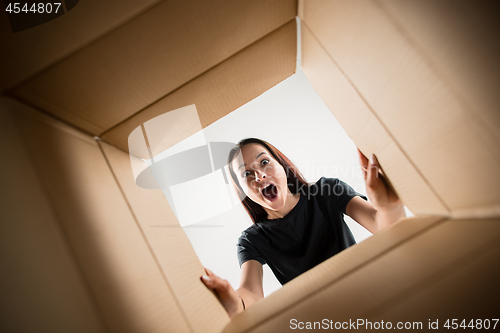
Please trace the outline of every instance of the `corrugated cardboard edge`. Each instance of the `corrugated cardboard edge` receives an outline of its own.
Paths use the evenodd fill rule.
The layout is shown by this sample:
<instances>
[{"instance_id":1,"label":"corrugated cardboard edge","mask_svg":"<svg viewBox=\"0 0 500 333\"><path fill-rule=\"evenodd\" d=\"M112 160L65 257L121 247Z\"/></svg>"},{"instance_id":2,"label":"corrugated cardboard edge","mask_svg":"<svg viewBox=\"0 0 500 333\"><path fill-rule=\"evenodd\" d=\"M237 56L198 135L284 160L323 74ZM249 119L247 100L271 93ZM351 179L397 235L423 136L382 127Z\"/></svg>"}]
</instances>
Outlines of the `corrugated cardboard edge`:
<instances>
[{"instance_id":1,"label":"corrugated cardboard edge","mask_svg":"<svg viewBox=\"0 0 500 333\"><path fill-rule=\"evenodd\" d=\"M168 286L186 317L194 332L219 332L229 321L227 314L216 297L200 282L200 277L204 274L204 270L185 233L177 220L161 190L139 188L136 184L130 165L130 158L128 154L103 142L99 142L103 152L138 224L153 253Z\"/></svg>"},{"instance_id":2,"label":"corrugated cardboard edge","mask_svg":"<svg viewBox=\"0 0 500 333\"><path fill-rule=\"evenodd\" d=\"M195 103L200 119L203 128L207 126L263 93L296 72L296 21L293 19L278 29L236 54L217 66L181 87L152 105L100 136L102 140L128 153L128 135L137 127L149 120L168 111L177 109ZM149 156L138 156L143 159Z\"/></svg>"},{"instance_id":3,"label":"corrugated cardboard edge","mask_svg":"<svg viewBox=\"0 0 500 333\"><path fill-rule=\"evenodd\" d=\"M306 322L320 322L325 318L334 322L354 321L358 319L392 321L394 325L404 319L411 321L424 319L427 326L427 319L465 318L471 315L486 317L497 314L493 303L499 290L496 280L500 277L500 269L491 263L497 261L500 255L500 225L497 219L451 221L446 219L416 219L405 221L381 232L376 236L346 250L302 275L262 301L258 307L248 309L246 314L238 315L224 332L270 332L291 330L291 319ZM381 252L377 247L383 246L382 238L387 241L390 232L395 239L401 236L400 241ZM403 238L402 229L420 225L424 220L428 226ZM355 269L345 272L351 260L355 260ZM335 268L340 269L344 274L337 278ZM367 259L364 264L357 263L360 258ZM329 273L334 275L329 283L322 282L330 278ZM320 288L313 287L320 281ZM370 255L375 250L375 256Z\"/></svg>"},{"instance_id":4,"label":"corrugated cardboard edge","mask_svg":"<svg viewBox=\"0 0 500 333\"><path fill-rule=\"evenodd\" d=\"M93 138L41 114L18 103L14 103L17 107L16 120L27 149L39 176L58 222L72 251L92 294L96 301L97 307L110 331L151 331L164 332L167 328L187 332L192 330L173 299L149 248L138 227L98 146ZM171 315L169 322L164 320Z\"/></svg>"},{"instance_id":5,"label":"corrugated cardboard edge","mask_svg":"<svg viewBox=\"0 0 500 333\"><path fill-rule=\"evenodd\" d=\"M381 8L392 22L427 61L427 62L446 84L465 109L469 110L472 118L483 128L489 129L478 134L485 136L485 143L494 143L500 139L500 114L497 109L500 105L499 86L500 64L498 60L500 22L498 18L500 7L492 2L483 1L456 3L452 1L406 2L387 0L375 0L376 4ZM463 70L466 65L468 70Z\"/></svg>"},{"instance_id":6,"label":"corrugated cardboard edge","mask_svg":"<svg viewBox=\"0 0 500 333\"><path fill-rule=\"evenodd\" d=\"M373 112L379 122L386 130L435 196L451 215L456 210L460 210L460 217L468 209L472 216L488 217L499 208L500 192L496 191L500 184L500 177L497 171L500 160L500 152L496 147L500 143L488 126L484 126L463 100L450 85L450 80L443 76L436 58L430 60L428 55L407 31L397 24L373 1L344 2L340 1L315 1L306 3L303 15L306 19L304 26L310 29L324 50L335 63ZM395 170L390 176L394 183L400 183L395 189L402 193L401 184L407 177L407 173ZM427 200L429 191L413 191L417 196L410 197L414 201ZM372 140L379 144L380 139L374 135L370 138L353 138L360 146ZM382 161L383 169L399 166L400 162L388 164ZM441 214L435 210L430 212L418 211L417 214ZM465 20L451 13L451 19ZM379 155L383 146L374 151ZM358 129L355 133L363 135L362 131ZM484 19L494 20L491 16Z\"/></svg>"},{"instance_id":7,"label":"corrugated cardboard edge","mask_svg":"<svg viewBox=\"0 0 500 333\"><path fill-rule=\"evenodd\" d=\"M100 135L173 91L279 27L295 17L296 5L295 0L259 1L211 1L186 0L174 2L163 1L124 24L21 85L12 91L13 95L62 120L93 135Z\"/></svg>"},{"instance_id":8,"label":"corrugated cardboard edge","mask_svg":"<svg viewBox=\"0 0 500 333\"><path fill-rule=\"evenodd\" d=\"M402 149L386 127L382 124L367 102L360 94L307 27L307 23L302 22L302 48L303 56L302 65L304 72L316 90L353 140L364 154L368 156L375 153L386 174L391 181L402 201L414 214L448 216L450 212L441 199Z\"/></svg>"},{"instance_id":9,"label":"corrugated cardboard edge","mask_svg":"<svg viewBox=\"0 0 500 333\"><path fill-rule=\"evenodd\" d=\"M375 260L384 256L388 253L396 251L402 246L416 237L433 229L446 219L439 217L429 217L427 218L414 218L405 220L352 247L345 250L310 270L286 284L279 290L257 303L255 307L250 307L247 312L239 315L225 328L224 333L255 331L262 330L261 325L265 325L269 321L274 321L280 314L298 307L307 299L315 297L326 289L344 280L348 280L351 275L361 270ZM281 331L286 331L288 321L283 321Z\"/></svg>"},{"instance_id":10,"label":"corrugated cardboard edge","mask_svg":"<svg viewBox=\"0 0 500 333\"><path fill-rule=\"evenodd\" d=\"M303 20L304 16L303 17L304 11L304 1L300 0L299 0L297 4L297 15L300 20Z\"/></svg>"},{"instance_id":11,"label":"corrugated cardboard edge","mask_svg":"<svg viewBox=\"0 0 500 333\"><path fill-rule=\"evenodd\" d=\"M32 77L40 74L46 69L51 67L110 32L159 3L161 0L138 1L132 0L125 1L121 0L103 1L83 1L73 10L54 20L27 30L13 34L6 19L3 23L0 38L8 50L9 56L5 53L0 54L0 60L3 74L0 85L0 90L11 89ZM59 10L63 10L62 5Z\"/></svg>"},{"instance_id":12,"label":"corrugated cardboard edge","mask_svg":"<svg viewBox=\"0 0 500 333\"><path fill-rule=\"evenodd\" d=\"M17 124L15 114L23 107L1 96L0 101L0 149L3 160L0 166L2 177L2 187L0 188L1 252L2 277L0 305L2 316L0 323L0 331L45 331L50 332L77 331L108 332L102 312L98 308L95 297L86 279L64 232L61 227L38 173L27 150Z\"/></svg>"}]
</instances>

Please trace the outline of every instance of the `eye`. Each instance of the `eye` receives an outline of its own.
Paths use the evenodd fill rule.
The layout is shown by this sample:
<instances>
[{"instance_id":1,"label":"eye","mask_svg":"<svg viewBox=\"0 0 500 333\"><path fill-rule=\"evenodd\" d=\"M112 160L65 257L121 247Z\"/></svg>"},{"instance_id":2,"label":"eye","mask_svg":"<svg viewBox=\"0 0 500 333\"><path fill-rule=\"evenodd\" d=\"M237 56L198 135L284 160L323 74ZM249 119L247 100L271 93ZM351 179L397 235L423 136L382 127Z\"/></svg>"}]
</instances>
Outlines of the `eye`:
<instances>
[{"instance_id":1,"label":"eye","mask_svg":"<svg viewBox=\"0 0 500 333\"><path fill-rule=\"evenodd\" d=\"M266 165L270 163L271 162L267 159L265 159L261 161L261 165Z\"/></svg>"},{"instance_id":2,"label":"eye","mask_svg":"<svg viewBox=\"0 0 500 333\"><path fill-rule=\"evenodd\" d=\"M246 176L250 175L250 171L246 170L248 171L244 171L241 176L243 178L248 177Z\"/></svg>"}]
</instances>

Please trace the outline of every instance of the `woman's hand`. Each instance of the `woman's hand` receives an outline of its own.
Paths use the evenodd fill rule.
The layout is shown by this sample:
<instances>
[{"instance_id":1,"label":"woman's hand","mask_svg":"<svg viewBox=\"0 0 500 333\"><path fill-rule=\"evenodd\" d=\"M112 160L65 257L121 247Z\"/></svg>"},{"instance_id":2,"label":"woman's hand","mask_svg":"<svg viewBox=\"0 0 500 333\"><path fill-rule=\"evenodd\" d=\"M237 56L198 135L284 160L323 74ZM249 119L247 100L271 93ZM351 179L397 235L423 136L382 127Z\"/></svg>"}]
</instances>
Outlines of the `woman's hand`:
<instances>
[{"instance_id":1,"label":"woman's hand","mask_svg":"<svg viewBox=\"0 0 500 333\"><path fill-rule=\"evenodd\" d=\"M368 196L377 210L387 208L396 205L403 205L385 177L379 172L380 166L378 161L375 155L372 155L369 162L367 158L358 148L358 151L360 162L363 172Z\"/></svg>"},{"instance_id":2,"label":"woman's hand","mask_svg":"<svg viewBox=\"0 0 500 333\"><path fill-rule=\"evenodd\" d=\"M201 276L201 280L209 289L213 289L218 296L221 303L227 312L231 319L236 315L244 310L242 301L236 292L232 287L228 281L220 278L214 274L209 270L205 268L206 275Z\"/></svg>"},{"instance_id":3,"label":"woman's hand","mask_svg":"<svg viewBox=\"0 0 500 333\"><path fill-rule=\"evenodd\" d=\"M366 185L367 194L370 200L377 212L376 217L378 228L380 230L406 216L403 204L384 175L379 172L381 169L378 161L375 155L372 155L370 162L365 155L358 149L360 162L363 172Z\"/></svg>"}]
</instances>

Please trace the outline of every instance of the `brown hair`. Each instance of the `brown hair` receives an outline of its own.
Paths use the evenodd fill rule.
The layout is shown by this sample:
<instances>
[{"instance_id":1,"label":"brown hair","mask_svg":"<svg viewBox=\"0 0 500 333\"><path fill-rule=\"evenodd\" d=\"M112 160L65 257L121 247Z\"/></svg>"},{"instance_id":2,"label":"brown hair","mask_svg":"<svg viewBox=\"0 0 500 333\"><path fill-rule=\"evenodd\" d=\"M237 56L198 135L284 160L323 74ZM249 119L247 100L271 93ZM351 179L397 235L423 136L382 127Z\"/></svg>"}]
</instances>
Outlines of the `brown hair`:
<instances>
[{"instance_id":1,"label":"brown hair","mask_svg":"<svg viewBox=\"0 0 500 333\"><path fill-rule=\"evenodd\" d=\"M291 193L296 194L303 190L304 187L308 189L309 185L296 166L279 150L269 143L263 140L255 138L248 138L240 141L230 152L228 158L228 167L236 192L244 207L254 223L256 223L267 219L267 213L264 208L250 199L244 192L232 167L232 162L236 155L241 149L244 146L251 143L255 143L263 146L284 169L287 177L287 183Z\"/></svg>"}]
</instances>

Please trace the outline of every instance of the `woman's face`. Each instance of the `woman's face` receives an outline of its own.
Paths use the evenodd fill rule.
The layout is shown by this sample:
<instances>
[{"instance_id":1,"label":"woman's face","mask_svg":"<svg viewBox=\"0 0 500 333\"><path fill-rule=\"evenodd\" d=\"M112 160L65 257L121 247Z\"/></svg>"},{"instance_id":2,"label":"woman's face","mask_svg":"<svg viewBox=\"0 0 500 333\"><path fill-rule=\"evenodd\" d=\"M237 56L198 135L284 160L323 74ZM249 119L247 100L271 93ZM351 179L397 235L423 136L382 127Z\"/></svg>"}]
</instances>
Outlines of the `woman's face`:
<instances>
[{"instance_id":1,"label":"woman's face","mask_svg":"<svg viewBox=\"0 0 500 333\"><path fill-rule=\"evenodd\" d=\"M241 186L245 193L250 199L263 207L275 211L277 211L284 207L289 194L291 194L288 188L286 174L284 168L272 156L267 149L260 145L255 143L251 143L242 147L240 152L232 162L232 166Z\"/></svg>"}]
</instances>

